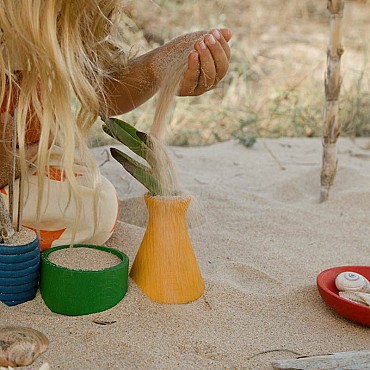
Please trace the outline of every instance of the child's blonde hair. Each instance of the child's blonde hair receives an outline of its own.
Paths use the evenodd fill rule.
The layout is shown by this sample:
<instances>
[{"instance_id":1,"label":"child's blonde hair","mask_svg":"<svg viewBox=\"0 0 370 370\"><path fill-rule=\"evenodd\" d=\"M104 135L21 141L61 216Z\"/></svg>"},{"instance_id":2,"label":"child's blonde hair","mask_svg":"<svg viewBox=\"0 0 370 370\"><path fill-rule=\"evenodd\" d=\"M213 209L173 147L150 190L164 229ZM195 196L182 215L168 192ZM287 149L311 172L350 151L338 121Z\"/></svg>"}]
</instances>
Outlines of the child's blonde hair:
<instances>
[{"instance_id":1,"label":"child's blonde hair","mask_svg":"<svg viewBox=\"0 0 370 370\"><path fill-rule=\"evenodd\" d=\"M63 153L61 165L71 190L71 196L79 205L79 186L74 175L73 166L76 156L90 170L92 187L97 190L99 185L99 177L95 162L88 150L87 143L87 134L100 112L105 112L107 108L104 88L105 80L126 64L126 59L120 42L118 22L122 6L120 0L0 0L0 106L8 106L8 112L16 99L15 121L17 126L19 153L19 161L23 178L27 178L28 166L26 160L26 130L31 121L37 121L40 127L39 143L36 161L39 175L38 186L39 192L37 208L35 217L39 223L42 211L41 196L44 190L44 168L47 173L52 147L56 143L62 148ZM76 98L78 108L74 108L72 103ZM21 76L15 70L21 70Z\"/></svg>"}]
</instances>

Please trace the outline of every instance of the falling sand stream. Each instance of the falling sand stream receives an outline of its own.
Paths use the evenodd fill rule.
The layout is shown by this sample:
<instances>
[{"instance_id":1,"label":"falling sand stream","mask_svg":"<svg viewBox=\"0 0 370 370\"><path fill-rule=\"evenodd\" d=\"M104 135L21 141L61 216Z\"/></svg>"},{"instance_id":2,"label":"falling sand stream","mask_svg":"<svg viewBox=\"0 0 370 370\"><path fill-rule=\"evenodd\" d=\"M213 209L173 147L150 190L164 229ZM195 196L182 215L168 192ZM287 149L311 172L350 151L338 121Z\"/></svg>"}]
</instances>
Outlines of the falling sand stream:
<instances>
[{"instance_id":1,"label":"falling sand stream","mask_svg":"<svg viewBox=\"0 0 370 370\"><path fill-rule=\"evenodd\" d=\"M155 66L158 70L162 71L161 81L161 85L159 89L158 98L150 134L152 147L155 158L156 167L153 171L162 184L164 191L163 195L168 196L178 195L181 191L180 186L172 160L170 158L166 144L166 138L168 123L170 119L170 112L173 110L174 100L179 91L186 71L188 66L188 56L194 49L194 43L204 37L207 32L200 32L196 34L191 34L180 39L175 39L171 42L174 49L170 56L168 55L166 61L158 60Z\"/></svg>"}]
</instances>

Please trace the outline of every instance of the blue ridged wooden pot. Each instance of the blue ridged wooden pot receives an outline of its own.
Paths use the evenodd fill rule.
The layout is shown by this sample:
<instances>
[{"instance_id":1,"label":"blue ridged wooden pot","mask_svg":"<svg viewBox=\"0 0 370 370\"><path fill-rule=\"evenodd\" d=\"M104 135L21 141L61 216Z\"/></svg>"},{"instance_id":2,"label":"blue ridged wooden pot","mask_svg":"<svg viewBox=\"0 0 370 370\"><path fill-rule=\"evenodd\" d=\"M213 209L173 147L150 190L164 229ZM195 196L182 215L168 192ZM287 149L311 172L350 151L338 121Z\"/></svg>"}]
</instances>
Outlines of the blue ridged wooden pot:
<instances>
[{"instance_id":1,"label":"blue ridged wooden pot","mask_svg":"<svg viewBox=\"0 0 370 370\"><path fill-rule=\"evenodd\" d=\"M13 306L31 300L35 297L38 287L40 264L40 248L39 239L35 233L35 237L30 243L19 245L8 245L0 244L0 301L9 306Z\"/></svg>"}]
</instances>

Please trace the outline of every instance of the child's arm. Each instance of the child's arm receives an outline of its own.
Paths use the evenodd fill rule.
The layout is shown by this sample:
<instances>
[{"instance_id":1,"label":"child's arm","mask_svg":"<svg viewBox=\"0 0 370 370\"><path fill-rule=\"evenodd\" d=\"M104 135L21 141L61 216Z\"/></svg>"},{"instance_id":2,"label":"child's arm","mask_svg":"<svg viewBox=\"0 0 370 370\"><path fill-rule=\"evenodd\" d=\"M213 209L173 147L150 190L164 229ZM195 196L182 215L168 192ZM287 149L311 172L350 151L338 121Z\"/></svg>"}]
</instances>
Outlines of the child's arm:
<instances>
[{"instance_id":1,"label":"child's arm","mask_svg":"<svg viewBox=\"0 0 370 370\"><path fill-rule=\"evenodd\" d=\"M204 31L187 34L176 38L168 43L130 61L126 72L117 77L117 81L109 81L106 87L109 94L109 115L123 114L136 108L153 96L157 91L160 84L162 74L166 74L166 68L173 60L173 53L179 54L190 47L194 47L188 57L188 68L184 76L183 82L179 92L179 96L193 96L200 95L216 86L225 75L229 67L230 53L228 42L231 37L231 32L227 29L213 30L206 34Z\"/></svg>"}]
</instances>

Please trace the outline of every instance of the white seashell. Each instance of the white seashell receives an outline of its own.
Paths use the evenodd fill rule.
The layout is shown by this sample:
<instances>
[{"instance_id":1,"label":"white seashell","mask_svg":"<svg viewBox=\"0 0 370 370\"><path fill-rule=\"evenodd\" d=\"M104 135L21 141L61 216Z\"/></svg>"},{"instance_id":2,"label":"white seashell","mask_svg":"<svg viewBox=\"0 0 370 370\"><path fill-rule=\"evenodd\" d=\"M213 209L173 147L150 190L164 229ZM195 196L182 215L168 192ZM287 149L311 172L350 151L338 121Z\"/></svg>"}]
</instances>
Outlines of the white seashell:
<instances>
[{"instance_id":1,"label":"white seashell","mask_svg":"<svg viewBox=\"0 0 370 370\"><path fill-rule=\"evenodd\" d=\"M5 327L0 329L0 366L26 366L30 364L42 353L46 351L49 342L46 336L40 332L31 328L21 327Z\"/></svg>"},{"instance_id":2,"label":"white seashell","mask_svg":"<svg viewBox=\"0 0 370 370\"><path fill-rule=\"evenodd\" d=\"M353 272L342 272L336 277L335 282L336 287L340 291L355 291L367 293L370 293L370 284L368 280L360 274Z\"/></svg>"},{"instance_id":3,"label":"white seashell","mask_svg":"<svg viewBox=\"0 0 370 370\"><path fill-rule=\"evenodd\" d=\"M339 292L339 296L345 299L358 303L368 306L370 306L370 295L369 293L365 293L353 291L346 291L344 292Z\"/></svg>"}]
</instances>

